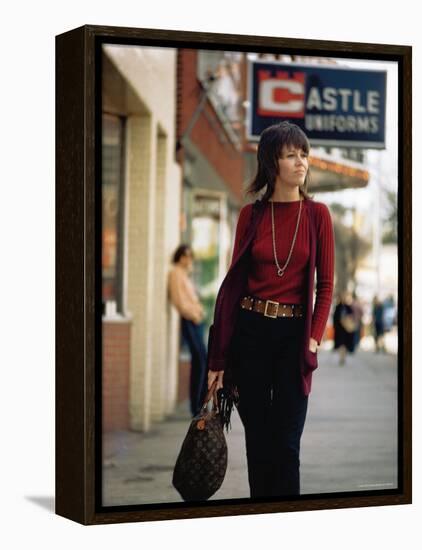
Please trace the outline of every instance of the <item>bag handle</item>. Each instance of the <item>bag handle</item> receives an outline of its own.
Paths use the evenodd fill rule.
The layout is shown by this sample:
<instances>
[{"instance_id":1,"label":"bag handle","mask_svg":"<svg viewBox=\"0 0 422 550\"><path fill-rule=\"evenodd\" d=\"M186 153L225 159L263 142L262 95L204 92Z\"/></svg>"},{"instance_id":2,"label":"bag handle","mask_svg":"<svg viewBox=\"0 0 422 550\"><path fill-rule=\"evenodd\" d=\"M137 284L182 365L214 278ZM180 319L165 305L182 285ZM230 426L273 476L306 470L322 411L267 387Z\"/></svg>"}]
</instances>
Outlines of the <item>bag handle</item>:
<instances>
[{"instance_id":1,"label":"bag handle","mask_svg":"<svg viewBox=\"0 0 422 550\"><path fill-rule=\"evenodd\" d=\"M203 403L202 410L204 410L207 406L210 399L213 398L213 409L215 409L217 413L219 409L218 406L218 401L216 388L218 380L216 379L212 384L208 391Z\"/></svg>"}]
</instances>

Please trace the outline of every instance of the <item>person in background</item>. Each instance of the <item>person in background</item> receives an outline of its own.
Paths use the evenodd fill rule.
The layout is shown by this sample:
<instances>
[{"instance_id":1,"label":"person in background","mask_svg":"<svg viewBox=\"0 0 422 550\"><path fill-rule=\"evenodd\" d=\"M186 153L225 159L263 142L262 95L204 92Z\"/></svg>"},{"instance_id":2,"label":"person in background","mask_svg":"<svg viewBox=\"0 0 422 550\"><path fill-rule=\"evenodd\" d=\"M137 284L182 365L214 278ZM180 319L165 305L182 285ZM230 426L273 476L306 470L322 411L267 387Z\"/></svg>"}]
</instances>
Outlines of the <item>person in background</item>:
<instances>
[{"instance_id":1,"label":"person in background","mask_svg":"<svg viewBox=\"0 0 422 550\"><path fill-rule=\"evenodd\" d=\"M384 306L384 332L388 332L392 329L394 324L396 324L396 310L395 303L393 295L390 294L383 302Z\"/></svg>"},{"instance_id":2,"label":"person in background","mask_svg":"<svg viewBox=\"0 0 422 550\"><path fill-rule=\"evenodd\" d=\"M168 282L169 299L181 316L181 323L182 335L188 346L191 357L190 392L190 406L192 418L199 413L207 392L207 353L204 341L204 309L200 302L190 275L193 269L194 256L191 247L182 243L173 254L173 265L169 273Z\"/></svg>"},{"instance_id":3,"label":"person in background","mask_svg":"<svg viewBox=\"0 0 422 550\"><path fill-rule=\"evenodd\" d=\"M375 345L375 352L377 353L381 351L385 352L384 335L385 331L384 320L384 305L379 299L376 294L373 299L372 315L373 321L373 325Z\"/></svg>"},{"instance_id":4,"label":"person in background","mask_svg":"<svg viewBox=\"0 0 422 550\"><path fill-rule=\"evenodd\" d=\"M347 352L353 353L355 349L355 333L357 324L354 315L354 311L352 307L352 297L349 291L343 291L339 297L333 315L334 337L334 350L339 349L339 365L345 365Z\"/></svg>"},{"instance_id":5,"label":"person in background","mask_svg":"<svg viewBox=\"0 0 422 550\"><path fill-rule=\"evenodd\" d=\"M354 317L357 325L354 334L354 347L357 348L360 342L362 329L362 320L364 311L360 301L357 296L356 291L353 291L352 296L353 298L351 306L353 310Z\"/></svg>"}]
</instances>

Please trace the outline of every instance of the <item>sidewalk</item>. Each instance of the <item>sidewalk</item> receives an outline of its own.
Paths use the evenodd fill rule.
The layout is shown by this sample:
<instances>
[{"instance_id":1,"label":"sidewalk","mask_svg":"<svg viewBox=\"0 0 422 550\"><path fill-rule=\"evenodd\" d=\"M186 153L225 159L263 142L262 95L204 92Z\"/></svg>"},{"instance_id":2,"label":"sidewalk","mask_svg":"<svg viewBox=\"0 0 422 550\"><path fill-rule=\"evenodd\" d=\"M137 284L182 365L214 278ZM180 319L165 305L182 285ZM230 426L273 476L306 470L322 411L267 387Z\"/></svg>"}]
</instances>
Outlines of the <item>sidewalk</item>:
<instances>
[{"instance_id":1,"label":"sidewalk","mask_svg":"<svg viewBox=\"0 0 422 550\"><path fill-rule=\"evenodd\" d=\"M337 353L322 349L319 353L319 367L314 374L301 450L301 494L308 494L392 488L396 486L397 464L397 357L393 354L375 354L370 351L359 350L352 356L347 356L346 366L339 366ZM173 502L182 502L181 498L171 482L174 465L191 420L187 400L181 404L170 418L155 425L149 434L134 432L115 432L104 435L103 506L116 505ZM228 448L228 469L222 486L210 500L238 498L249 498L243 427L235 409L232 415L232 428L226 436Z\"/></svg>"}]
</instances>

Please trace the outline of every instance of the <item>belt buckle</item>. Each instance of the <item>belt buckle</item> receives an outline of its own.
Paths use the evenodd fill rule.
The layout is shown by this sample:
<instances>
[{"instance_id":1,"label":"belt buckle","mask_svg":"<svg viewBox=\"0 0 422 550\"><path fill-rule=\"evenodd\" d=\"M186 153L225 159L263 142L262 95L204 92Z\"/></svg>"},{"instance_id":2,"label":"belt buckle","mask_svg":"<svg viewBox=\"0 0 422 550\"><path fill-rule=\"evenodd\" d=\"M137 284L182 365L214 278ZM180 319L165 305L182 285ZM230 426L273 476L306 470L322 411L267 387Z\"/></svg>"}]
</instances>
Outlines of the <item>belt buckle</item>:
<instances>
[{"instance_id":1,"label":"belt buckle","mask_svg":"<svg viewBox=\"0 0 422 550\"><path fill-rule=\"evenodd\" d=\"M264 316L272 318L277 318L278 311L279 307L279 303L274 301L268 300L266 300L266 303L264 311ZM271 315L267 313L267 309L269 304L271 304L277 306L276 312L275 315Z\"/></svg>"}]
</instances>

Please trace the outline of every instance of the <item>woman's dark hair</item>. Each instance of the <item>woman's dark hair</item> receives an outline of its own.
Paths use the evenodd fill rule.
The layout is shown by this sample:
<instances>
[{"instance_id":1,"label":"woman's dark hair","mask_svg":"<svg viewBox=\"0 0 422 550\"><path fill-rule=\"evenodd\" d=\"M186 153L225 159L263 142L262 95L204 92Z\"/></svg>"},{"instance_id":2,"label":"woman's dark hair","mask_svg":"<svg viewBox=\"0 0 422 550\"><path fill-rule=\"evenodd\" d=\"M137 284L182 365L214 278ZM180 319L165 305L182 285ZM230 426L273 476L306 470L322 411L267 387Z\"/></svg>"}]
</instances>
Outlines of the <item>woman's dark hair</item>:
<instances>
[{"instance_id":1,"label":"woman's dark hair","mask_svg":"<svg viewBox=\"0 0 422 550\"><path fill-rule=\"evenodd\" d=\"M172 263L178 263L181 257L187 254L188 252L193 258L193 252L190 246L186 244L180 244L173 254Z\"/></svg>"},{"instance_id":2,"label":"woman's dark hair","mask_svg":"<svg viewBox=\"0 0 422 550\"><path fill-rule=\"evenodd\" d=\"M257 152L257 173L253 180L246 189L246 194L256 195L262 188L267 187L261 199L267 201L272 195L274 191L276 178L278 174L279 168L278 161L281 155L283 147L294 147L302 150L308 154L310 149L310 144L306 135L298 125L285 121L269 126L261 134ZM313 198L308 195L307 190L310 175L309 168L305 178L304 184L299 187L299 192L307 199Z\"/></svg>"}]
</instances>

